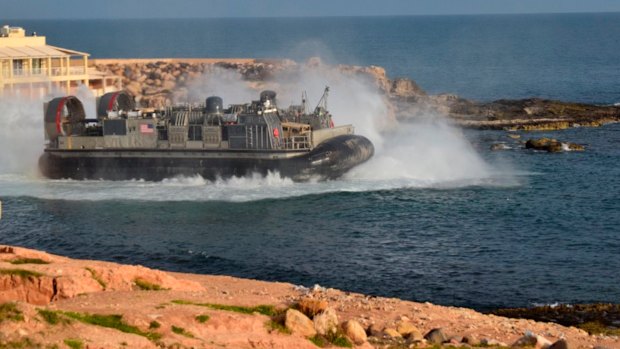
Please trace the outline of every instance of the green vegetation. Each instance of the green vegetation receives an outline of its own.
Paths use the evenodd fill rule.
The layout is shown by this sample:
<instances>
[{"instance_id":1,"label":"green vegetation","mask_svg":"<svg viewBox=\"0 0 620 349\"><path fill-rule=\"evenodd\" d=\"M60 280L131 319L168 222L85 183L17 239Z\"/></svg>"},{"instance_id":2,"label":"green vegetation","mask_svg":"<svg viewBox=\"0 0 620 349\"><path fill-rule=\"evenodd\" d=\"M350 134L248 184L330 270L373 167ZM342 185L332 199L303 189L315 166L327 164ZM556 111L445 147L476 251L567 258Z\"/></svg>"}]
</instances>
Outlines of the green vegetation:
<instances>
[{"instance_id":1,"label":"green vegetation","mask_svg":"<svg viewBox=\"0 0 620 349\"><path fill-rule=\"evenodd\" d=\"M5 342L1 340L0 341L0 349L24 349L41 348L41 345L32 341L30 338L26 337L24 338L23 338L18 341L13 341Z\"/></svg>"},{"instance_id":2,"label":"green vegetation","mask_svg":"<svg viewBox=\"0 0 620 349\"><path fill-rule=\"evenodd\" d=\"M64 342L69 348L74 349L82 349L83 347L83 343L81 340L77 339L65 339Z\"/></svg>"},{"instance_id":3,"label":"green vegetation","mask_svg":"<svg viewBox=\"0 0 620 349\"><path fill-rule=\"evenodd\" d=\"M154 320L152 321L151 321L149 325L149 329L157 329L161 327L161 324L158 322Z\"/></svg>"},{"instance_id":4,"label":"green vegetation","mask_svg":"<svg viewBox=\"0 0 620 349\"><path fill-rule=\"evenodd\" d=\"M158 291L167 290L169 289L163 288L159 285L152 283L149 282L143 279L138 278L133 280L136 285L140 290L153 291Z\"/></svg>"},{"instance_id":5,"label":"green vegetation","mask_svg":"<svg viewBox=\"0 0 620 349\"><path fill-rule=\"evenodd\" d=\"M268 321L267 321L265 325L269 332L277 331L283 334L291 334L291 330L287 328L281 323L272 319Z\"/></svg>"},{"instance_id":6,"label":"green vegetation","mask_svg":"<svg viewBox=\"0 0 620 349\"><path fill-rule=\"evenodd\" d=\"M0 304L0 323L7 321L23 321L24 317L21 311L17 308L17 304L10 302Z\"/></svg>"},{"instance_id":7,"label":"green vegetation","mask_svg":"<svg viewBox=\"0 0 620 349\"><path fill-rule=\"evenodd\" d=\"M328 340L322 336L321 336L317 334L317 335L314 336L309 338L310 341L318 347L323 348L329 345L330 344Z\"/></svg>"},{"instance_id":8,"label":"green vegetation","mask_svg":"<svg viewBox=\"0 0 620 349\"><path fill-rule=\"evenodd\" d=\"M71 321L70 320L63 317L62 317L58 311L54 311L43 309L37 309L38 314L49 324L54 325L61 323L68 323Z\"/></svg>"},{"instance_id":9,"label":"green vegetation","mask_svg":"<svg viewBox=\"0 0 620 349\"><path fill-rule=\"evenodd\" d=\"M194 335L183 328L181 327L177 327L173 325L172 327L171 325L171 329L173 333L184 336L190 338L195 338Z\"/></svg>"},{"instance_id":10,"label":"green vegetation","mask_svg":"<svg viewBox=\"0 0 620 349\"><path fill-rule=\"evenodd\" d=\"M128 324L122 321L122 315L112 315L92 314L73 312L69 312L45 310L39 310L39 313L48 323L53 324L63 321L61 317L64 317L82 322L87 324L110 328L118 330L125 333L135 334L145 337L150 340L157 340L161 338L160 334L152 332L145 332L134 326Z\"/></svg>"},{"instance_id":11,"label":"green vegetation","mask_svg":"<svg viewBox=\"0 0 620 349\"><path fill-rule=\"evenodd\" d=\"M22 278L37 277L43 276L43 274L38 272L22 269L0 269L0 275L9 275L18 276Z\"/></svg>"},{"instance_id":12,"label":"green vegetation","mask_svg":"<svg viewBox=\"0 0 620 349\"><path fill-rule=\"evenodd\" d=\"M324 336L318 334L308 339L317 346L322 348L327 346L331 344L338 347L352 348L354 346L347 337L339 330L337 333Z\"/></svg>"},{"instance_id":13,"label":"green vegetation","mask_svg":"<svg viewBox=\"0 0 620 349\"><path fill-rule=\"evenodd\" d=\"M50 263L46 261L38 258L16 258L18 259L11 260L10 263L15 265L28 264L48 264Z\"/></svg>"},{"instance_id":14,"label":"green vegetation","mask_svg":"<svg viewBox=\"0 0 620 349\"><path fill-rule=\"evenodd\" d=\"M196 320L201 323L204 323L210 319L210 316L206 314L202 314L195 317Z\"/></svg>"},{"instance_id":15,"label":"green vegetation","mask_svg":"<svg viewBox=\"0 0 620 349\"><path fill-rule=\"evenodd\" d=\"M100 284L104 290L108 287L107 286L106 282L102 280L92 268L86 267L85 269L90 272L92 278Z\"/></svg>"},{"instance_id":16,"label":"green vegetation","mask_svg":"<svg viewBox=\"0 0 620 349\"><path fill-rule=\"evenodd\" d=\"M333 345L340 347L351 348L354 346L352 344L346 336L342 335L338 335L331 341Z\"/></svg>"},{"instance_id":17,"label":"green vegetation","mask_svg":"<svg viewBox=\"0 0 620 349\"><path fill-rule=\"evenodd\" d=\"M277 310L273 305L260 305L252 307L240 306L228 305L209 303L195 303L190 301L180 300L174 300L171 302L175 304L188 305L193 305L206 307L217 310L222 310L235 312L245 314L249 314L258 313L269 316L273 317L281 314L283 312L281 310Z\"/></svg>"}]
</instances>

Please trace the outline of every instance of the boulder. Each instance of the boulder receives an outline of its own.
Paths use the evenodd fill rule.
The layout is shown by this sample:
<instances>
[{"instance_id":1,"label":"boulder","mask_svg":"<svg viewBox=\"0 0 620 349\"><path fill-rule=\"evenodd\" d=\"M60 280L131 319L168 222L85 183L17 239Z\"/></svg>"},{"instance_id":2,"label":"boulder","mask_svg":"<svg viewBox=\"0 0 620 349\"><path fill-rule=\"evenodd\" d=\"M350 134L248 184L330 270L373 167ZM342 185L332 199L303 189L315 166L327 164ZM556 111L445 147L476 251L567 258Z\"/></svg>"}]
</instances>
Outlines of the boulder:
<instances>
[{"instance_id":1,"label":"boulder","mask_svg":"<svg viewBox=\"0 0 620 349\"><path fill-rule=\"evenodd\" d=\"M338 318L336 312L333 308L327 308L326 310L314 316L313 321L315 330L321 335L326 335L335 334L337 331L338 322Z\"/></svg>"},{"instance_id":2,"label":"boulder","mask_svg":"<svg viewBox=\"0 0 620 349\"><path fill-rule=\"evenodd\" d=\"M433 329L427 333L424 337L429 343L434 344L441 344L447 341L447 337L446 336L440 328L435 328L437 329Z\"/></svg>"},{"instance_id":3,"label":"boulder","mask_svg":"<svg viewBox=\"0 0 620 349\"><path fill-rule=\"evenodd\" d=\"M299 311L292 309L288 309L285 315L285 327L289 329L292 333L298 334L305 337L311 337L317 334L313 322L309 318Z\"/></svg>"},{"instance_id":4,"label":"boulder","mask_svg":"<svg viewBox=\"0 0 620 349\"><path fill-rule=\"evenodd\" d=\"M406 78L398 78L393 80L391 86L390 91L394 96L401 97L410 97L422 95L427 95L413 80Z\"/></svg>"},{"instance_id":5,"label":"boulder","mask_svg":"<svg viewBox=\"0 0 620 349\"><path fill-rule=\"evenodd\" d=\"M402 338L402 335L396 330L392 328L385 328L383 331L384 335L391 338Z\"/></svg>"},{"instance_id":6,"label":"boulder","mask_svg":"<svg viewBox=\"0 0 620 349\"><path fill-rule=\"evenodd\" d=\"M396 330L405 338L407 338L415 341L419 341L423 339L424 338L422 334L417 327L414 326L411 322L407 321L401 321L397 323L397 327Z\"/></svg>"},{"instance_id":7,"label":"boulder","mask_svg":"<svg viewBox=\"0 0 620 349\"><path fill-rule=\"evenodd\" d=\"M536 139L529 139L525 145L526 149L530 149L543 150L549 152L559 152L571 150L576 151L581 151L585 150L585 147L581 145L573 143L563 143L555 139L548 138L544 138Z\"/></svg>"},{"instance_id":8,"label":"boulder","mask_svg":"<svg viewBox=\"0 0 620 349\"><path fill-rule=\"evenodd\" d=\"M311 318L321 312L325 311L328 307L328 302L324 300L320 300L307 297L301 299L298 303L298 307L300 311Z\"/></svg>"},{"instance_id":9,"label":"boulder","mask_svg":"<svg viewBox=\"0 0 620 349\"><path fill-rule=\"evenodd\" d=\"M505 150L510 149L510 147L504 143L496 143L491 145L490 150L494 151Z\"/></svg>"},{"instance_id":10,"label":"boulder","mask_svg":"<svg viewBox=\"0 0 620 349\"><path fill-rule=\"evenodd\" d=\"M464 336L462 340L462 343L465 343L471 346L480 346L480 340L473 334L469 334L465 336Z\"/></svg>"},{"instance_id":11,"label":"boulder","mask_svg":"<svg viewBox=\"0 0 620 349\"><path fill-rule=\"evenodd\" d=\"M559 340L553 343L549 348L550 349L570 349L570 347L565 339L559 339Z\"/></svg>"},{"instance_id":12,"label":"boulder","mask_svg":"<svg viewBox=\"0 0 620 349\"><path fill-rule=\"evenodd\" d=\"M366 333L360 323L354 320L348 320L342 324L343 331L348 338L352 340L355 344L359 345L364 343L367 341L367 337Z\"/></svg>"}]
</instances>

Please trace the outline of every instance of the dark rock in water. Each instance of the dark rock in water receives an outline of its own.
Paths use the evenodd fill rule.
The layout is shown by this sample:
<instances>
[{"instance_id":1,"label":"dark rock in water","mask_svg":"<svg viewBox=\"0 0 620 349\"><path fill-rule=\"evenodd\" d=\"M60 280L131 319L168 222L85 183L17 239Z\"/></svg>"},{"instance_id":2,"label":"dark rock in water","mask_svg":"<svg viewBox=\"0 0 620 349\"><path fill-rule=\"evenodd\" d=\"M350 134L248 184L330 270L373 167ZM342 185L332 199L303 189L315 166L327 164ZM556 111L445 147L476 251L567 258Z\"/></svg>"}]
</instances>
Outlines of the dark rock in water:
<instances>
[{"instance_id":1,"label":"dark rock in water","mask_svg":"<svg viewBox=\"0 0 620 349\"><path fill-rule=\"evenodd\" d=\"M555 139L544 137L546 138L534 139L529 139L525 145L526 149L530 149L543 150L549 152L559 152L572 150L575 151L581 151L585 150L584 146L578 144L572 143L563 143Z\"/></svg>"},{"instance_id":2,"label":"dark rock in water","mask_svg":"<svg viewBox=\"0 0 620 349\"><path fill-rule=\"evenodd\" d=\"M448 340L446 336L439 327L435 329L433 329L427 333L424 337L429 343L434 344L441 344L447 341Z\"/></svg>"},{"instance_id":3,"label":"dark rock in water","mask_svg":"<svg viewBox=\"0 0 620 349\"><path fill-rule=\"evenodd\" d=\"M565 339L561 339L557 341L550 346L549 349L568 349L570 348L567 341Z\"/></svg>"},{"instance_id":4,"label":"dark rock in water","mask_svg":"<svg viewBox=\"0 0 620 349\"><path fill-rule=\"evenodd\" d=\"M492 145L491 144L490 150L496 151L503 150L511 149L510 147L503 143L496 143Z\"/></svg>"}]
</instances>

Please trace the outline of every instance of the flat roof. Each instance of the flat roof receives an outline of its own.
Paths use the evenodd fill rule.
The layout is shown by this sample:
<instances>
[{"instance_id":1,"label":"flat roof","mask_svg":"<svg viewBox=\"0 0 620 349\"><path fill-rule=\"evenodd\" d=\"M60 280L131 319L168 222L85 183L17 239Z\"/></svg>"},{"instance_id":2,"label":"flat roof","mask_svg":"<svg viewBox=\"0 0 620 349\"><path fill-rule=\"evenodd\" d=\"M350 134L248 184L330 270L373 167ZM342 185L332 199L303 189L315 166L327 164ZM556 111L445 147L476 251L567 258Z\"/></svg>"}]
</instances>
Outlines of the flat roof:
<instances>
[{"instance_id":1,"label":"flat roof","mask_svg":"<svg viewBox=\"0 0 620 349\"><path fill-rule=\"evenodd\" d=\"M79 55L80 56L89 56L89 54L77 51L57 47L49 45L41 45L37 46L27 46L5 47L0 47L0 59L15 58L34 58L57 57L63 57Z\"/></svg>"}]
</instances>

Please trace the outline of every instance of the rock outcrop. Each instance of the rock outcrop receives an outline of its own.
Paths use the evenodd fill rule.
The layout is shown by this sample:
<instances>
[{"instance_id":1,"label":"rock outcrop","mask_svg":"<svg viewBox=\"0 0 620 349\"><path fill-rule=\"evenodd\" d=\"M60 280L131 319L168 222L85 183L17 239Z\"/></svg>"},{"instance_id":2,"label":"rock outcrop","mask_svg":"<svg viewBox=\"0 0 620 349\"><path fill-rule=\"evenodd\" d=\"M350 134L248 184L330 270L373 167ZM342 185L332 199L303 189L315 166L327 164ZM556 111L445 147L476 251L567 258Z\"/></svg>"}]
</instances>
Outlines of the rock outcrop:
<instances>
[{"instance_id":1,"label":"rock outcrop","mask_svg":"<svg viewBox=\"0 0 620 349\"><path fill-rule=\"evenodd\" d=\"M467 309L404 301L391 298L373 297L321 287L306 288L284 283L273 283L229 277L172 273L135 266L88 260L76 260L18 247L0 246L0 275L2 282L0 309L0 348L74 347L103 348L176 348L185 347L208 348L316 348L315 343L328 346L351 344L359 348L400 348L437 346L456 347L468 345L505 346L527 336L525 344L545 346L555 349L576 348L618 348L620 344L618 337L602 335L590 336L583 330L551 323L486 315ZM301 304L313 314L315 322L296 309ZM71 280L71 287L61 285L60 280ZM606 314L613 313L614 307L602 307ZM60 289L64 289L64 296L51 296ZM51 292L47 290L49 284L44 277L52 280ZM585 320L580 307L575 314ZM615 322L604 327L607 332ZM320 326L324 335L316 333ZM419 334L427 332L425 340Z\"/></svg>"}]
</instances>

